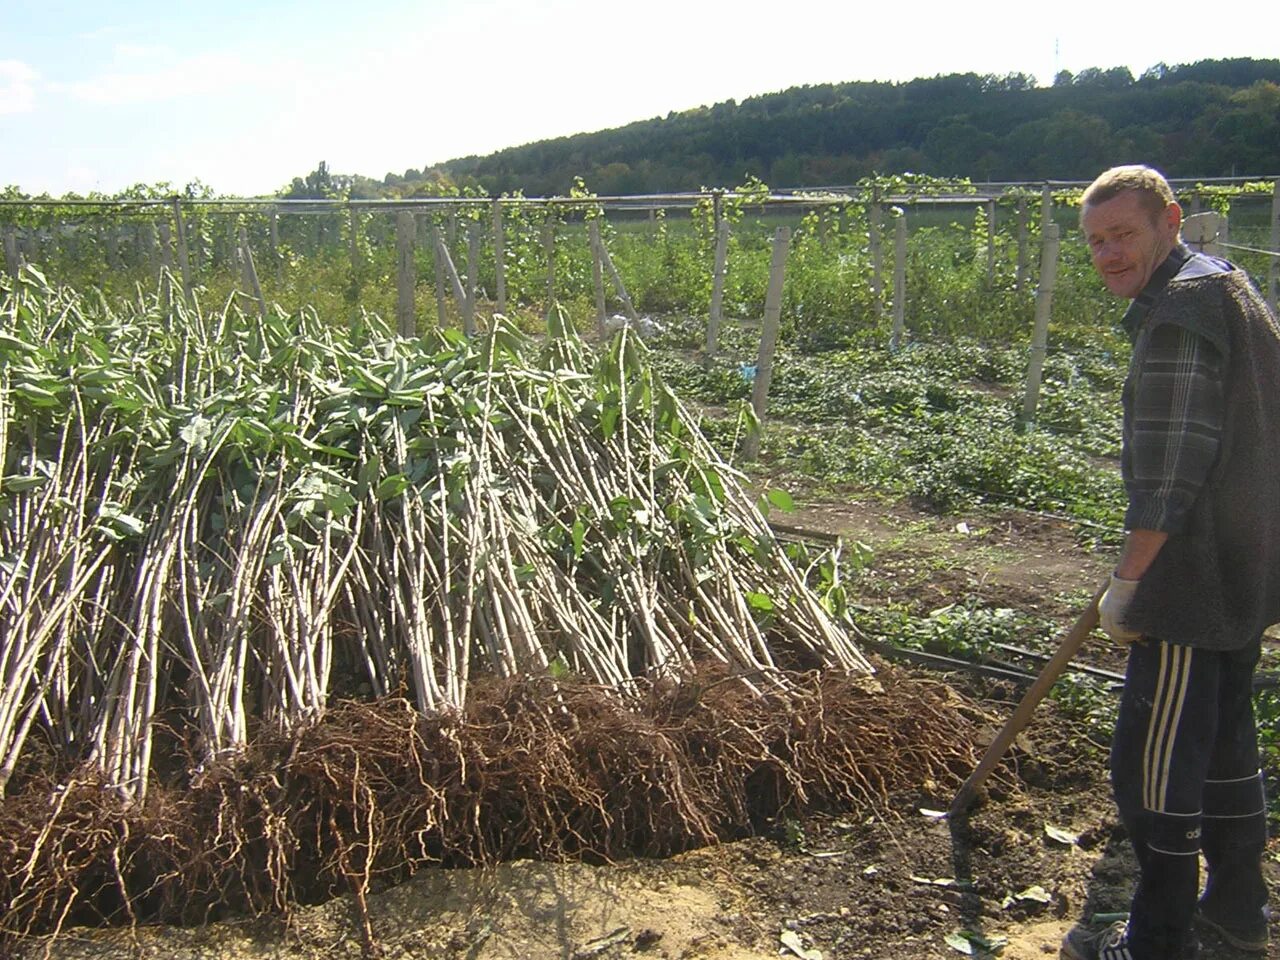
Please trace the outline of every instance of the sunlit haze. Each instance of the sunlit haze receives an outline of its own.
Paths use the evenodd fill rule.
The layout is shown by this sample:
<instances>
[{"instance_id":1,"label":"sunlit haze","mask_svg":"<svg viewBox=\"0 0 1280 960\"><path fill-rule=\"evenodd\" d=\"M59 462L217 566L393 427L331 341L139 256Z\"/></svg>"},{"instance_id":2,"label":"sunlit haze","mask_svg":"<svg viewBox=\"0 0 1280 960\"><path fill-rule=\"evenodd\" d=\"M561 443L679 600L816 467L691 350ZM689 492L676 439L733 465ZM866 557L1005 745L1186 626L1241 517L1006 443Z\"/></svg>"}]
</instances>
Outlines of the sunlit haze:
<instances>
[{"instance_id":1,"label":"sunlit haze","mask_svg":"<svg viewBox=\"0 0 1280 960\"><path fill-rule=\"evenodd\" d=\"M1230 21L1114 17L1115 5L1086 2L1067 7L999 1L970 7L929 3L875 5L799 0L784 4L650 1L644 4L589 3L584 0L447 2L402 0L192 3L67 0L15 3L0 7L0 187L12 183L27 193L114 192L136 183L202 181L220 194L270 194L324 160L333 172L377 177L542 139L617 126L732 98L738 100L803 84L862 80L899 81L958 72L1030 74L1047 86L1057 71L1127 66L1136 76L1151 66L1232 57L1276 57L1280 2L1248 0L1230 5Z\"/></svg>"}]
</instances>

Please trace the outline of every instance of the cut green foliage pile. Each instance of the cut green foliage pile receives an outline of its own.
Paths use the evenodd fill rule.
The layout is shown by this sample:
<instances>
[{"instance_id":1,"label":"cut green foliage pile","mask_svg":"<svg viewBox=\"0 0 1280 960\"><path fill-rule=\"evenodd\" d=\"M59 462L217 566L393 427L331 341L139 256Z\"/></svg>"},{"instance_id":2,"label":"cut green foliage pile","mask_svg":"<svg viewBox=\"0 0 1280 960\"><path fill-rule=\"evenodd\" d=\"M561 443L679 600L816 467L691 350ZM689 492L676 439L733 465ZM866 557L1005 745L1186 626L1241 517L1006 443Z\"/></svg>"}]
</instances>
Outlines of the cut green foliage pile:
<instances>
[{"instance_id":1,"label":"cut green foliage pile","mask_svg":"<svg viewBox=\"0 0 1280 960\"><path fill-rule=\"evenodd\" d=\"M86 760L128 795L144 794L159 727L213 758L244 744L257 723L289 728L318 717L336 694L404 695L423 711L461 708L476 673L578 675L624 693L636 677L681 679L700 660L713 662L754 690L782 684L782 668L832 666L869 673L867 664L771 535L764 518L645 361L642 346L625 330L594 360L563 326L538 350L502 322L474 344L448 334L413 342L394 339L373 320L359 336L339 335L313 316L246 318L233 308L213 316L152 300L120 313L31 276L5 306L0 411L4 466L0 490L0 623L6 684L0 712L0 787L18 770L32 735L63 760Z\"/></svg>"}]
</instances>

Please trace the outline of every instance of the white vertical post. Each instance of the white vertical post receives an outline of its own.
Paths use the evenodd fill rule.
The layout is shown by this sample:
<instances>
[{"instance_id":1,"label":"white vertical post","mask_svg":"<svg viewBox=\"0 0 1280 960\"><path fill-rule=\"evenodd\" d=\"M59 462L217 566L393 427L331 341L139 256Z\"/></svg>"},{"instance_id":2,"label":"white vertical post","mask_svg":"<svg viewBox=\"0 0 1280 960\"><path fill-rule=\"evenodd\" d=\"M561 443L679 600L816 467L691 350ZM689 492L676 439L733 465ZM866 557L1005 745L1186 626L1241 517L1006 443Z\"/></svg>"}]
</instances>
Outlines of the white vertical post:
<instances>
[{"instance_id":1,"label":"white vertical post","mask_svg":"<svg viewBox=\"0 0 1280 960\"><path fill-rule=\"evenodd\" d=\"M148 221L139 227L141 239L141 245L145 251L149 272L152 277L158 277L164 264L157 248L156 227L154 222Z\"/></svg>"},{"instance_id":2,"label":"white vertical post","mask_svg":"<svg viewBox=\"0 0 1280 960\"><path fill-rule=\"evenodd\" d=\"M1017 202L1017 259L1015 289L1020 292L1026 284L1029 260L1028 253L1028 212L1026 196L1019 196Z\"/></svg>"},{"instance_id":3,"label":"white vertical post","mask_svg":"<svg viewBox=\"0 0 1280 960\"><path fill-rule=\"evenodd\" d=\"M118 224L112 219L107 219L104 226L98 230L105 244L106 261L109 269L114 272L118 272L121 268L121 263L119 252Z\"/></svg>"},{"instance_id":4,"label":"white vertical post","mask_svg":"<svg viewBox=\"0 0 1280 960\"><path fill-rule=\"evenodd\" d=\"M1211 211L1190 215L1183 221L1182 232L1182 240L1192 249L1209 255L1221 257L1225 254L1221 244L1225 220L1218 213Z\"/></svg>"},{"instance_id":5,"label":"white vertical post","mask_svg":"<svg viewBox=\"0 0 1280 960\"><path fill-rule=\"evenodd\" d=\"M397 213L396 226L397 250L397 332L402 336L408 338L416 336L416 323L414 307L414 291L416 284L414 253L415 225L413 214L407 210L402 210Z\"/></svg>"},{"instance_id":6,"label":"white vertical post","mask_svg":"<svg viewBox=\"0 0 1280 960\"><path fill-rule=\"evenodd\" d=\"M18 278L21 265L21 260L16 232L12 226L5 226L3 234L3 246L7 271L14 280Z\"/></svg>"},{"instance_id":7,"label":"white vertical post","mask_svg":"<svg viewBox=\"0 0 1280 960\"><path fill-rule=\"evenodd\" d=\"M986 204L987 220L986 254L987 260L987 281L989 286L994 283L995 269L995 253L996 219L997 207L994 199L989 199Z\"/></svg>"},{"instance_id":8,"label":"white vertical post","mask_svg":"<svg viewBox=\"0 0 1280 960\"><path fill-rule=\"evenodd\" d=\"M269 214L270 255L273 262L278 264L280 258L279 253L279 246L280 242L279 231L279 213L277 207L272 207Z\"/></svg>"},{"instance_id":9,"label":"white vertical post","mask_svg":"<svg viewBox=\"0 0 1280 960\"><path fill-rule=\"evenodd\" d=\"M1056 223L1047 223L1044 230L1039 286L1037 292L1034 323L1023 408L1020 420L1023 429L1028 429L1035 419L1044 362L1047 350L1047 338L1053 289L1056 283L1059 240L1059 229Z\"/></svg>"},{"instance_id":10,"label":"white vertical post","mask_svg":"<svg viewBox=\"0 0 1280 960\"><path fill-rule=\"evenodd\" d=\"M158 223L161 268L160 273L159 295L161 302L166 310L171 309L173 302L173 292L172 288L173 274L172 229L167 220L161 219Z\"/></svg>"},{"instance_id":11,"label":"white vertical post","mask_svg":"<svg viewBox=\"0 0 1280 960\"><path fill-rule=\"evenodd\" d=\"M592 257L592 273L596 308L597 334L603 337L606 330L606 305L601 247L601 238L598 219L592 218L589 222L589 235Z\"/></svg>"},{"instance_id":12,"label":"white vertical post","mask_svg":"<svg viewBox=\"0 0 1280 960\"><path fill-rule=\"evenodd\" d=\"M1280 220L1280 180L1276 180L1274 187L1271 215L1270 246L1273 255L1270 259L1268 275L1269 301L1273 313L1280 315L1280 255Z\"/></svg>"},{"instance_id":13,"label":"white vertical post","mask_svg":"<svg viewBox=\"0 0 1280 960\"><path fill-rule=\"evenodd\" d=\"M175 220L178 261L181 275L185 299L191 304L193 297L191 283L191 275L185 226L179 197L172 200Z\"/></svg>"},{"instance_id":14,"label":"white vertical post","mask_svg":"<svg viewBox=\"0 0 1280 960\"><path fill-rule=\"evenodd\" d=\"M769 279L766 296L763 324L752 394L752 407L761 432L763 430L774 355L780 322L786 263L789 248L790 232L789 227L777 227L774 236ZM759 431L748 435L743 446L744 459L754 461L759 455Z\"/></svg>"},{"instance_id":15,"label":"white vertical post","mask_svg":"<svg viewBox=\"0 0 1280 960\"><path fill-rule=\"evenodd\" d=\"M467 279L462 311L464 335L470 337L475 335L475 312L480 253L480 228L477 221L467 230L468 248Z\"/></svg>"},{"instance_id":16,"label":"white vertical post","mask_svg":"<svg viewBox=\"0 0 1280 960\"><path fill-rule=\"evenodd\" d=\"M467 295L448 249L438 231L434 235L440 263L443 269L443 282L448 285L461 311L465 308Z\"/></svg>"},{"instance_id":17,"label":"white vertical post","mask_svg":"<svg viewBox=\"0 0 1280 960\"><path fill-rule=\"evenodd\" d=\"M906 218L905 209L897 210L895 224L895 262L893 308L893 322L890 343L890 350L895 351L901 347L905 332L905 285L906 263Z\"/></svg>"},{"instance_id":18,"label":"white vertical post","mask_svg":"<svg viewBox=\"0 0 1280 960\"><path fill-rule=\"evenodd\" d=\"M727 220L717 219L712 291L708 324L706 353L708 357L714 356L718 348L718 335L723 317L723 299L726 274L728 245L730 229Z\"/></svg>"},{"instance_id":19,"label":"white vertical post","mask_svg":"<svg viewBox=\"0 0 1280 960\"><path fill-rule=\"evenodd\" d=\"M360 216L357 210L353 207L348 206L349 250L349 257L351 269L354 277L358 278L362 263L362 259L359 246ZM399 215L397 215L397 238L399 239L400 228Z\"/></svg>"},{"instance_id":20,"label":"white vertical post","mask_svg":"<svg viewBox=\"0 0 1280 960\"><path fill-rule=\"evenodd\" d=\"M434 292L437 306L437 319L438 327L442 329L448 325L445 285L445 274L440 252L442 248L438 227L430 220L429 216L421 221L427 225L428 241L432 252Z\"/></svg>"},{"instance_id":21,"label":"white vertical post","mask_svg":"<svg viewBox=\"0 0 1280 960\"><path fill-rule=\"evenodd\" d=\"M492 203L492 225L495 266L495 295L497 312L505 314L506 306L505 259L504 226L500 202L496 198Z\"/></svg>"},{"instance_id":22,"label":"white vertical post","mask_svg":"<svg viewBox=\"0 0 1280 960\"><path fill-rule=\"evenodd\" d=\"M546 278L546 300L548 315L554 307L555 297L555 227L553 217L548 213L548 217L544 222L542 229L542 239L547 271Z\"/></svg>"},{"instance_id":23,"label":"white vertical post","mask_svg":"<svg viewBox=\"0 0 1280 960\"><path fill-rule=\"evenodd\" d=\"M868 211L869 227L869 239L872 268L871 286L875 315L877 321L884 317L883 275L882 226L882 209L878 201L878 189L873 192L873 201Z\"/></svg>"},{"instance_id":24,"label":"white vertical post","mask_svg":"<svg viewBox=\"0 0 1280 960\"><path fill-rule=\"evenodd\" d=\"M238 229L239 253L245 282L257 302L260 315L266 316L267 308L253 259L246 228L242 223Z\"/></svg>"},{"instance_id":25,"label":"white vertical post","mask_svg":"<svg viewBox=\"0 0 1280 960\"><path fill-rule=\"evenodd\" d=\"M161 219L158 223L160 254L160 265L166 270L172 272L174 265L172 247L172 229L166 219Z\"/></svg>"},{"instance_id":26,"label":"white vertical post","mask_svg":"<svg viewBox=\"0 0 1280 960\"><path fill-rule=\"evenodd\" d=\"M629 319L633 321L638 320L638 313L626 289L621 276L613 262L606 245L601 238L598 244L599 256L605 271L610 278L617 294Z\"/></svg>"}]
</instances>

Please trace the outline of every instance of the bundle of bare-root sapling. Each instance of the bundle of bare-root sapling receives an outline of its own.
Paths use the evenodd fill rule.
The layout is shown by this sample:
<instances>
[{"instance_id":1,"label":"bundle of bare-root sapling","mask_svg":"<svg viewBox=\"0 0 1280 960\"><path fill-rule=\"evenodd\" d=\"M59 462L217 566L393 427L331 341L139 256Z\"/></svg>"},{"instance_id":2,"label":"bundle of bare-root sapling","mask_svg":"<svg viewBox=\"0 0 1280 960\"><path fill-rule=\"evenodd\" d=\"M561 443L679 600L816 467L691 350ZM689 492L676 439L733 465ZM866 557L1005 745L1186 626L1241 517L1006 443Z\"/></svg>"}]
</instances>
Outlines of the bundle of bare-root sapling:
<instances>
[{"instance_id":1,"label":"bundle of bare-root sapling","mask_svg":"<svg viewBox=\"0 0 1280 960\"><path fill-rule=\"evenodd\" d=\"M887 766L848 748L824 771L807 738L856 737L822 727L849 713L821 707L820 675L865 678L872 672L843 621L814 590L743 484L648 363L646 349L627 328L593 354L555 312L549 337L530 340L501 318L472 340L445 330L407 341L372 317L356 332L313 315L210 313L161 295L113 307L28 274L16 284L0 315L0 785L1 882L13 909L0 937L59 925L78 908L133 915L142 901L181 913L228 899L249 910L281 905L308 883L366 889L374 874L432 860L459 862L522 852L662 850L747 828L757 815L745 785L767 770L775 805L884 789L904 748L900 720L865 741L887 751ZM865 718L875 684L844 706ZM619 769L627 756L646 769Z\"/></svg>"}]
</instances>

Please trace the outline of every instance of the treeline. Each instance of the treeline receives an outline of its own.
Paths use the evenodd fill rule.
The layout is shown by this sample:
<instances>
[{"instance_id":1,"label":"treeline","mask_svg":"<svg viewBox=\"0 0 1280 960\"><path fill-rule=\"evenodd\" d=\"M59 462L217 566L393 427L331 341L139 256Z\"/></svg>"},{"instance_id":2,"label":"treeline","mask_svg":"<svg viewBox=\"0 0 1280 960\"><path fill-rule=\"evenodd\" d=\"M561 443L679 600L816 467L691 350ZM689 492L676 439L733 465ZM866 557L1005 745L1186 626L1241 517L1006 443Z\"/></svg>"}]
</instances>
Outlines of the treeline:
<instances>
[{"instance_id":1,"label":"treeline","mask_svg":"<svg viewBox=\"0 0 1280 960\"><path fill-rule=\"evenodd\" d=\"M805 86L632 123L619 128L536 142L376 179L346 178L344 185L357 195L436 193L443 187L474 188L492 196L521 189L527 195L566 194L577 175L601 196L674 191L741 184L750 174L777 188L853 183L875 173L913 172L983 181L1089 178L1111 164L1135 159L1155 164L1172 177L1263 176L1280 173L1280 60L1230 59L1174 66L1156 65L1136 79L1126 67L1061 73L1045 88L1026 75L955 74L901 83L859 82ZM296 178L288 193L300 197L316 186Z\"/></svg>"}]
</instances>

